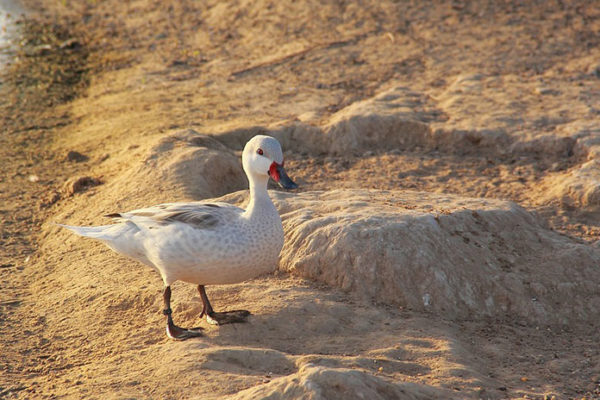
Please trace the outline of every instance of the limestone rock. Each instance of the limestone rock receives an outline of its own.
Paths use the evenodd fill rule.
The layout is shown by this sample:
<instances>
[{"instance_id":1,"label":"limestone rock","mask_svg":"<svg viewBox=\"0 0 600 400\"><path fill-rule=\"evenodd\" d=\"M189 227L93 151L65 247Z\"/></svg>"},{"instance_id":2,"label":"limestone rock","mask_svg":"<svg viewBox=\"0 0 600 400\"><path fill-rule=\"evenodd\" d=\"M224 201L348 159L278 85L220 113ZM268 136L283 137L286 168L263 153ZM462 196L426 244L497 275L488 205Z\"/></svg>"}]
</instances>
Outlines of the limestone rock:
<instances>
[{"instance_id":1,"label":"limestone rock","mask_svg":"<svg viewBox=\"0 0 600 400\"><path fill-rule=\"evenodd\" d=\"M596 248L582 244L548 229L538 222L534 216L512 202L486 199L472 199L448 195L405 191L337 190L328 192L310 192L295 194L276 192L271 193L282 215L286 240L281 256L280 268L294 274L323 282L374 301L421 311L436 313L448 319L497 318L514 318L535 323L561 324L600 317L600 253ZM240 201L243 195L239 193L225 198Z\"/></svg>"},{"instance_id":2,"label":"limestone rock","mask_svg":"<svg viewBox=\"0 0 600 400\"><path fill-rule=\"evenodd\" d=\"M129 170L114 181L113 185L121 190L125 187L134 195L138 192L147 191L151 188L154 193L169 193L168 198L179 197L198 199L219 196L229 192L246 188L248 184L242 169L240 157L216 140L208 136L199 134L191 129L174 133L162 139L150 149L145 158L144 162Z\"/></svg>"},{"instance_id":3,"label":"limestone rock","mask_svg":"<svg viewBox=\"0 0 600 400\"><path fill-rule=\"evenodd\" d=\"M569 207L596 208L600 207L600 160L593 159L558 177L548 177L545 183L548 188L544 195L543 201L550 202L558 198L562 205Z\"/></svg>"},{"instance_id":4,"label":"limestone rock","mask_svg":"<svg viewBox=\"0 0 600 400\"><path fill-rule=\"evenodd\" d=\"M313 400L346 399L350 400L357 399L383 400L387 399L410 400L440 398L454 398L451 394L443 390L412 383L396 383L358 370L326 368L307 364L295 374L275 379L268 383L239 392L230 398L235 400L252 399L309 399Z\"/></svg>"}]
</instances>

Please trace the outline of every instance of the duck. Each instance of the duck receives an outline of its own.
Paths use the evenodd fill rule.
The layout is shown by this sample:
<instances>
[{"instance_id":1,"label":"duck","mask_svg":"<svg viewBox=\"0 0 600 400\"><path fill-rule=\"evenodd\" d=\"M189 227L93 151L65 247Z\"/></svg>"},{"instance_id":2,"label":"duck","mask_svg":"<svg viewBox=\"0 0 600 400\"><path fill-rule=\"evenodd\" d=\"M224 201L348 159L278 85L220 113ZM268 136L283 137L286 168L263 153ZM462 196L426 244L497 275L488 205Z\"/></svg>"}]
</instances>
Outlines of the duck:
<instances>
[{"instance_id":1,"label":"duck","mask_svg":"<svg viewBox=\"0 0 600 400\"><path fill-rule=\"evenodd\" d=\"M218 325L241 322L246 322L250 312L246 310L215 312L206 293L205 286L239 283L276 270L280 252L284 243L284 234L281 218L267 191L268 180L272 179L285 189L294 189L298 187L284 170L284 158L280 143L272 136L258 135L247 141L242 154L242 165L249 182L249 201L245 209L223 202L180 202L160 204L127 212L112 213L105 216L113 219L116 223L100 226L76 226L57 224L79 235L98 240L113 250L153 268L160 274L164 285L163 298L167 337L180 341L203 335L200 328L185 329L174 324L171 306L172 284L178 280L196 285L203 304L200 318L205 316L208 323Z\"/></svg>"}]
</instances>

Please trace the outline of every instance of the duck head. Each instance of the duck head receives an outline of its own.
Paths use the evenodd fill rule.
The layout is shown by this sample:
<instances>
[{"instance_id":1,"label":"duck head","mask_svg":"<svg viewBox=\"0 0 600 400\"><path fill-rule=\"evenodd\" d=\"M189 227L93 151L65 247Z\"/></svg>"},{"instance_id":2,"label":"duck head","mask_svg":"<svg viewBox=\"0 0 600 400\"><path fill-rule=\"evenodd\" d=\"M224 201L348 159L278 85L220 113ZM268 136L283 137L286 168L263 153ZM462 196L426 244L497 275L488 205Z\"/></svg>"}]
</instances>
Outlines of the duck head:
<instances>
[{"instance_id":1,"label":"duck head","mask_svg":"<svg viewBox=\"0 0 600 400\"><path fill-rule=\"evenodd\" d=\"M245 146L242 156L243 169L251 180L250 176L262 177L268 179L269 176L285 189L292 189L297 188L297 184L292 181L286 173L284 167L283 153L280 144L275 138L264 135L257 135L250 140Z\"/></svg>"}]
</instances>

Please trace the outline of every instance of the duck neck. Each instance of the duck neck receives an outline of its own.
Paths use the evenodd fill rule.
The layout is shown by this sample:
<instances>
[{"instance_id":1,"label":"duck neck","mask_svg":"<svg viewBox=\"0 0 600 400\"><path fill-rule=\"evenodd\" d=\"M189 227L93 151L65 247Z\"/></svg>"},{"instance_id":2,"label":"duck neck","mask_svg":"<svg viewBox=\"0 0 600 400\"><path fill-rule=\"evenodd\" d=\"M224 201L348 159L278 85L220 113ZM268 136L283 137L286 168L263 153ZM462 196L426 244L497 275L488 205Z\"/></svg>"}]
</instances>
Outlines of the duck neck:
<instances>
[{"instance_id":1,"label":"duck neck","mask_svg":"<svg viewBox=\"0 0 600 400\"><path fill-rule=\"evenodd\" d=\"M268 193L267 188L269 177L257 176L252 176L249 180L250 200L246 212L250 217L270 211L271 209L275 209L274 205Z\"/></svg>"}]
</instances>

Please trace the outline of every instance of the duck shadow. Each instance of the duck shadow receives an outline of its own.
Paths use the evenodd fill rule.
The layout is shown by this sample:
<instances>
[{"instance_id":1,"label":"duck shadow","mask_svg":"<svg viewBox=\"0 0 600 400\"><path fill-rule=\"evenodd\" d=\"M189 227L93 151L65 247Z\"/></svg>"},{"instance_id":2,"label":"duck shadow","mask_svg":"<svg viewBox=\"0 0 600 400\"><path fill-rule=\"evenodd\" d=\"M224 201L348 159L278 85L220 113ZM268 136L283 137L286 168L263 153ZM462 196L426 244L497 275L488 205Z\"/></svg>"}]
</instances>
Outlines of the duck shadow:
<instances>
[{"instance_id":1,"label":"duck shadow","mask_svg":"<svg viewBox=\"0 0 600 400\"><path fill-rule=\"evenodd\" d=\"M260 292L264 282L257 282L257 286L244 295L250 300L248 306L253 311L244 324L226 324L219 326L211 340L215 344L223 346L242 346L270 348L290 354L350 354L377 348L387 343L397 343L399 335L411 330L410 325L406 325L407 315L390 307L382 307L374 305L332 288L318 288L310 282L303 282L303 286L295 287L288 285L284 288L277 288L271 280L266 291L259 294L251 292ZM236 313L240 310L231 310L224 313ZM253 298L257 295L263 297L259 299Z\"/></svg>"}]
</instances>

